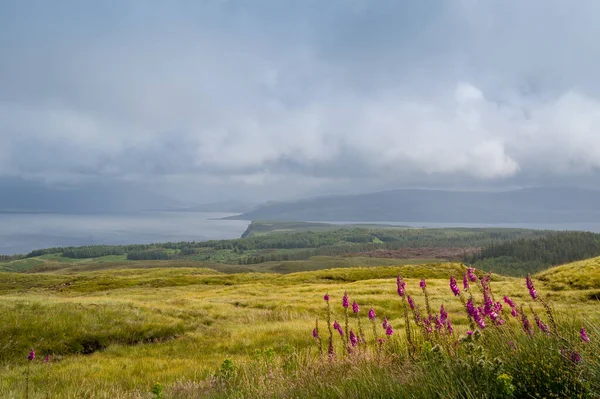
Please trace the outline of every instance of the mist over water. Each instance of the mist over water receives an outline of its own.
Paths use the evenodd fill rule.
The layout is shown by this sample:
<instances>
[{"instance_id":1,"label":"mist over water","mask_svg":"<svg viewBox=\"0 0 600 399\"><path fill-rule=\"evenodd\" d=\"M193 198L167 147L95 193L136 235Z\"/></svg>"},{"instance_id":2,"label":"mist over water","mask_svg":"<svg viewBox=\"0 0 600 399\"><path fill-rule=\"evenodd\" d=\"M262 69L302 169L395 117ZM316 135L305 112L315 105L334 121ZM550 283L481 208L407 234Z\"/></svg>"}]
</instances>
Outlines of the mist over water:
<instances>
[{"instance_id":1,"label":"mist over water","mask_svg":"<svg viewBox=\"0 0 600 399\"><path fill-rule=\"evenodd\" d=\"M101 244L130 244L175 241L202 241L214 239L226 239L239 238L250 222L239 220L217 220L232 214L222 213L180 212L139 212L141 213L110 215L34 214L0 214L0 254L26 253L32 250L58 246L75 246Z\"/></svg>"}]
</instances>

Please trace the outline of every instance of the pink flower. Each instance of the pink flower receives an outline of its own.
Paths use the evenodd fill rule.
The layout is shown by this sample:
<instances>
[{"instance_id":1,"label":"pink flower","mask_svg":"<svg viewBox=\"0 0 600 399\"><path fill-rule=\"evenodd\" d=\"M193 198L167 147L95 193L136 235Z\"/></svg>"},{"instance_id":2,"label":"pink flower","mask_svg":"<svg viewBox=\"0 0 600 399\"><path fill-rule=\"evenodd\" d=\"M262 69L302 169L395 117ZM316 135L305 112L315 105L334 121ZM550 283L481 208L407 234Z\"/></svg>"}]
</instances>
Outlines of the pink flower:
<instances>
[{"instance_id":1,"label":"pink flower","mask_svg":"<svg viewBox=\"0 0 600 399\"><path fill-rule=\"evenodd\" d=\"M456 279L452 276L450 279L450 287L454 295L457 296L460 294L460 290L457 285Z\"/></svg>"},{"instance_id":2,"label":"pink flower","mask_svg":"<svg viewBox=\"0 0 600 399\"><path fill-rule=\"evenodd\" d=\"M516 307L515 306L515 304L509 297L505 296L504 295L504 299L503 297L505 303L507 304L512 308Z\"/></svg>"},{"instance_id":3,"label":"pink flower","mask_svg":"<svg viewBox=\"0 0 600 399\"><path fill-rule=\"evenodd\" d=\"M463 276L463 284L464 290L468 290L469 288L469 283L468 278L466 272Z\"/></svg>"},{"instance_id":4,"label":"pink flower","mask_svg":"<svg viewBox=\"0 0 600 399\"><path fill-rule=\"evenodd\" d=\"M370 320L374 320L376 318L376 314L374 310L374 309L371 308L368 313L368 317Z\"/></svg>"},{"instance_id":5,"label":"pink flower","mask_svg":"<svg viewBox=\"0 0 600 399\"><path fill-rule=\"evenodd\" d=\"M343 338L344 333L340 325L337 321L334 321L333 327L339 332L340 336L342 336Z\"/></svg>"},{"instance_id":6,"label":"pink flower","mask_svg":"<svg viewBox=\"0 0 600 399\"><path fill-rule=\"evenodd\" d=\"M347 293L345 292L343 297L342 300L342 305L344 308L348 308L349 306L349 301Z\"/></svg>"},{"instance_id":7,"label":"pink flower","mask_svg":"<svg viewBox=\"0 0 600 399\"><path fill-rule=\"evenodd\" d=\"M467 271L467 275L469 279L471 282L475 282L477 279L477 277L474 272L474 268L468 268Z\"/></svg>"},{"instance_id":8,"label":"pink flower","mask_svg":"<svg viewBox=\"0 0 600 399\"><path fill-rule=\"evenodd\" d=\"M420 288L424 290L426 287L426 282L424 278L423 277L420 281L419 286L420 284Z\"/></svg>"},{"instance_id":9,"label":"pink flower","mask_svg":"<svg viewBox=\"0 0 600 399\"><path fill-rule=\"evenodd\" d=\"M449 334L452 334L453 332L453 327L450 320L447 320L446 327L448 331Z\"/></svg>"},{"instance_id":10,"label":"pink flower","mask_svg":"<svg viewBox=\"0 0 600 399\"><path fill-rule=\"evenodd\" d=\"M386 335L389 336L393 335L394 332L392 327L389 323L388 325L385 332Z\"/></svg>"},{"instance_id":11,"label":"pink flower","mask_svg":"<svg viewBox=\"0 0 600 399\"><path fill-rule=\"evenodd\" d=\"M415 309L415 305L413 300L410 295L407 295L407 300L412 311L413 310Z\"/></svg>"},{"instance_id":12,"label":"pink flower","mask_svg":"<svg viewBox=\"0 0 600 399\"><path fill-rule=\"evenodd\" d=\"M382 326L384 329L388 329L387 328L389 324L387 318L388 317L384 317L383 321Z\"/></svg>"},{"instance_id":13,"label":"pink flower","mask_svg":"<svg viewBox=\"0 0 600 399\"><path fill-rule=\"evenodd\" d=\"M351 330L349 334L350 342L353 347L356 347L358 342L357 335L356 337L355 333Z\"/></svg>"},{"instance_id":14,"label":"pink flower","mask_svg":"<svg viewBox=\"0 0 600 399\"><path fill-rule=\"evenodd\" d=\"M327 294L325 294L324 299L325 301L329 301L330 300L330 296Z\"/></svg>"},{"instance_id":15,"label":"pink flower","mask_svg":"<svg viewBox=\"0 0 600 399\"><path fill-rule=\"evenodd\" d=\"M380 346L387 341L385 340L387 339L382 338L378 338L377 341Z\"/></svg>"},{"instance_id":16,"label":"pink flower","mask_svg":"<svg viewBox=\"0 0 600 399\"><path fill-rule=\"evenodd\" d=\"M580 336L582 341L585 342L590 342L590 340L583 326L582 326L580 330Z\"/></svg>"},{"instance_id":17,"label":"pink flower","mask_svg":"<svg viewBox=\"0 0 600 399\"><path fill-rule=\"evenodd\" d=\"M513 317L517 317L518 315L518 313L515 307L511 308L511 314Z\"/></svg>"},{"instance_id":18,"label":"pink flower","mask_svg":"<svg viewBox=\"0 0 600 399\"><path fill-rule=\"evenodd\" d=\"M527 334L532 335L534 334L534 331L527 317L523 316L523 320L522 321L523 325L523 329Z\"/></svg>"},{"instance_id":19,"label":"pink flower","mask_svg":"<svg viewBox=\"0 0 600 399\"><path fill-rule=\"evenodd\" d=\"M27 357L27 358L29 361L33 361L35 358L35 353L33 348L31 348L31 349Z\"/></svg>"},{"instance_id":20,"label":"pink flower","mask_svg":"<svg viewBox=\"0 0 600 399\"><path fill-rule=\"evenodd\" d=\"M45 363L49 363L50 359L50 355L46 355L44 361Z\"/></svg>"},{"instance_id":21,"label":"pink flower","mask_svg":"<svg viewBox=\"0 0 600 399\"><path fill-rule=\"evenodd\" d=\"M483 318L483 313L481 309L475 307L471 298L470 297L467 301L466 305L467 311L474 321L478 324L481 329L483 329L487 326Z\"/></svg>"},{"instance_id":22,"label":"pink flower","mask_svg":"<svg viewBox=\"0 0 600 399\"><path fill-rule=\"evenodd\" d=\"M549 335L549 333L550 331L548 326L544 323L543 323L539 317L536 317L535 320L538 327L541 331Z\"/></svg>"},{"instance_id":23,"label":"pink flower","mask_svg":"<svg viewBox=\"0 0 600 399\"><path fill-rule=\"evenodd\" d=\"M314 338L318 338L318 334L316 329L317 328L313 329L312 334Z\"/></svg>"},{"instance_id":24,"label":"pink flower","mask_svg":"<svg viewBox=\"0 0 600 399\"><path fill-rule=\"evenodd\" d=\"M399 296L404 296L405 290L405 286L406 284L400 275L398 275L397 280L397 291Z\"/></svg>"},{"instance_id":25,"label":"pink flower","mask_svg":"<svg viewBox=\"0 0 600 399\"><path fill-rule=\"evenodd\" d=\"M472 336L473 335L473 331L467 331L467 333L465 333L469 336Z\"/></svg>"},{"instance_id":26,"label":"pink flower","mask_svg":"<svg viewBox=\"0 0 600 399\"><path fill-rule=\"evenodd\" d=\"M359 313L360 309L358 303L355 301L354 300L352 305L353 313Z\"/></svg>"},{"instance_id":27,"label":"pink flower","mask_svg":"<svg viewBox=\"0 0 600 399\"><path fill-rule=\"evenodd\" d=\"M581 357L578 352L574 351L570 354L570 358L571 362L575 363L576 364L580 362L581 361Z\"/></svg>"},{"instance_id":28,"label":"pink flower","mask_svg":"<svg viewBox=\"0 0 600 399\"><path fill-rule=\"evenodd\" d=\"M526 283L527 287L529 290L530 295L534 300L536 299L538 295L536 290L535 289L529 273L528 272L526 279Z\"/></svg>"},{"instance_id":29,"label":"pink flower","mask_svg":"<svg viewBox=\"0 0 600 399\"><path fill-rule=\"evenodd\" d=\"M443 324L445 324L448 317L448 314L443 305L443 303L440 308L440 322Z\"/></svg>"}]
</instances>

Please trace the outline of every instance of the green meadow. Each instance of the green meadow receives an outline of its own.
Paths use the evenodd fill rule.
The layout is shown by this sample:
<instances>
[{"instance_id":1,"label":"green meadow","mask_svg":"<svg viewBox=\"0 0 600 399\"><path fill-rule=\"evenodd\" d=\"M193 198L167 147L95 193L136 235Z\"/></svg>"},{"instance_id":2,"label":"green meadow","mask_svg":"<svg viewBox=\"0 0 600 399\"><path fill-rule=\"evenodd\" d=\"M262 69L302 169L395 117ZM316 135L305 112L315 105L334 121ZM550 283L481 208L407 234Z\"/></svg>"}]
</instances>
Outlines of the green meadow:
<instances>
[{"instance_id":1,"label":"green meadow","mask_svg":"<svg viewBox=\"0 0 600 399\"><path fill-rule=\"evenodd\" d=\"M45 272L0 272L0 390L2 398L23 398L27 390L30 398L70 398L333 397L521 397L526 391L530 397L595 397L599 396L600 350L600 260L596 259L550 269L533 277L538 293L550 306L557 328L549 336L535 327L534 314L550 326L550 317L540 300L531 300L524 279L492 274L490 288L499 303L505 294L519 305L535 329L533 336L523 332L521 319L512 317L506 303L501 314L506 323L498 327L491 325L471 336L465 333L472 328L462 302L449 291L450 275L461 281L467 267L459 263L417 263L394 259L372 261L357 259L332 269L284 273L262 272L226 273L207 267L151 261L145 266L113 258L103 267L99 261L76 262L69 268L51 268L57 258L37 260L46 264ZM425 312L425 298L418 281L425 277L430 305L436 315L443 303L455 332L425 339L411 315L406 330L405 303L396 290L396 276L404 277L407 291ZM344 308L340 305L344 291L361 306L359 314L365 341L348 352L346 340L333 330L334 358L326 354L329 338L325 294L331 297L331 320L344 324ZM380 324L385 315L395 332L388 337ZM316 270L336 259L310 259ZM318 318L321 349L311 334ZM585 326L591 342L580 342L579 329ZM350 328L358 332L358 320L350 310ZM470 290L475 301L482 303L482 294L473 286ZM374 324L366 316L371 307L378 316ZM35 361L26 360L31 347L36 351ZM570 360L575 352L582 358L577 362ZM386 342L378 344L376 338L386 338Z\"/></svg>"}]
</instances>

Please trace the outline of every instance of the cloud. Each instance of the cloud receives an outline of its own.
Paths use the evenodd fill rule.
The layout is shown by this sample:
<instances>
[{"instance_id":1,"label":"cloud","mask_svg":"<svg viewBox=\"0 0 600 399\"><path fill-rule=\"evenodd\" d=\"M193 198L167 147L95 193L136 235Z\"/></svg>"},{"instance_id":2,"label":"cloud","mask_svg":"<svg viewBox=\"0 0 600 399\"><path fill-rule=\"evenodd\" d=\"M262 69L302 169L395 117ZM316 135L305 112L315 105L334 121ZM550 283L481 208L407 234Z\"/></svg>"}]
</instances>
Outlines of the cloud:
<instances>
[{"instance_id":1,"label":"cloud","mask_svg":"<svg viewBox=\"0 0 600 399\"><path fill-rule=\"evenodd\" d=\"M561 1L500 2L459 0L426 2L366 1L247 2L215 1L202 2L125 2L109 5L66 2L51 6L43 2L4 2L0 7L0 46L4 61L0 66L0 174L51 179L98 178L186 181L276 188L290 179L302 186L297 192L315 186L342 184L369 187L367 180L396 185L456 180L487 184L526 181L530 182L596 175L600 169L600 80L596 72L600 49L594 44L600 28L594 19L600 5L592 0L567 4Z\"/></svg>"}]
</instances>

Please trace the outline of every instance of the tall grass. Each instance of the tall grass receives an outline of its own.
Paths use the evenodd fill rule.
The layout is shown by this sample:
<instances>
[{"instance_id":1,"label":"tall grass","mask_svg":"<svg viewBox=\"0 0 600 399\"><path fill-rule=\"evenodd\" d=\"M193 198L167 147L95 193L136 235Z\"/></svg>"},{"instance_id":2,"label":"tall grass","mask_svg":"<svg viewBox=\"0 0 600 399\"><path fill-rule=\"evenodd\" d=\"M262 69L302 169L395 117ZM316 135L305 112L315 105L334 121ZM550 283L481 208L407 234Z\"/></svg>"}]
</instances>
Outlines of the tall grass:
<instances>
[{"instance_id":1,"label":"tall grass","mask_svg":"<svg viewBox=\"0 0 600 399\"><path fill-rule=\"evenodd\" d=\"M468 292L456 279L461 293L455 297L449 287L449 276L461 277L467 268L457 264L432 265L341 269L283 275L261 274L226 275L194 269L117 270L66 274L0 274L0 397L19 398L25 396L25 371L30 368L29 388L30 398L151 398L158 382L162 398L243 397L453 397L593 397L598 394L600 340L598 303L584 290L549 291L539 280L533 279L540 297L547 303L557 326L555 330L543 304L531 298L523 280L483 275L493 305L507 295L515 307L505 303L498 316L505 322L497 326L486 314L486 328L472 328L465 306L470 297L485 312L484 289L480 282L471 282ZM332 330L333 358L328 356L329 332L336 319L345 337ZM87 338L103 343L92 351L80 349ZM525 334L522 314L528 317L535 334ZM549 336L539 329L535 315L553 331ZM404 296L399 298L397 275L402 273ZM28 363L26 356L32 346L38 355L34 361ZM391 336L382 327L384 316L393 327ZM581 341L580 328L584 326L591 342ZM54 353L49 368L42 360L46 354ZM343 306L344 291L348 293L348 308ZM312 333L318 317L317 341ZM423 289L419 286L422 275L427 280ZM355 334L356 346L352 345L351 332ZM345 326L348 311L348 334Z\"/></svg>"}]
</instances>

